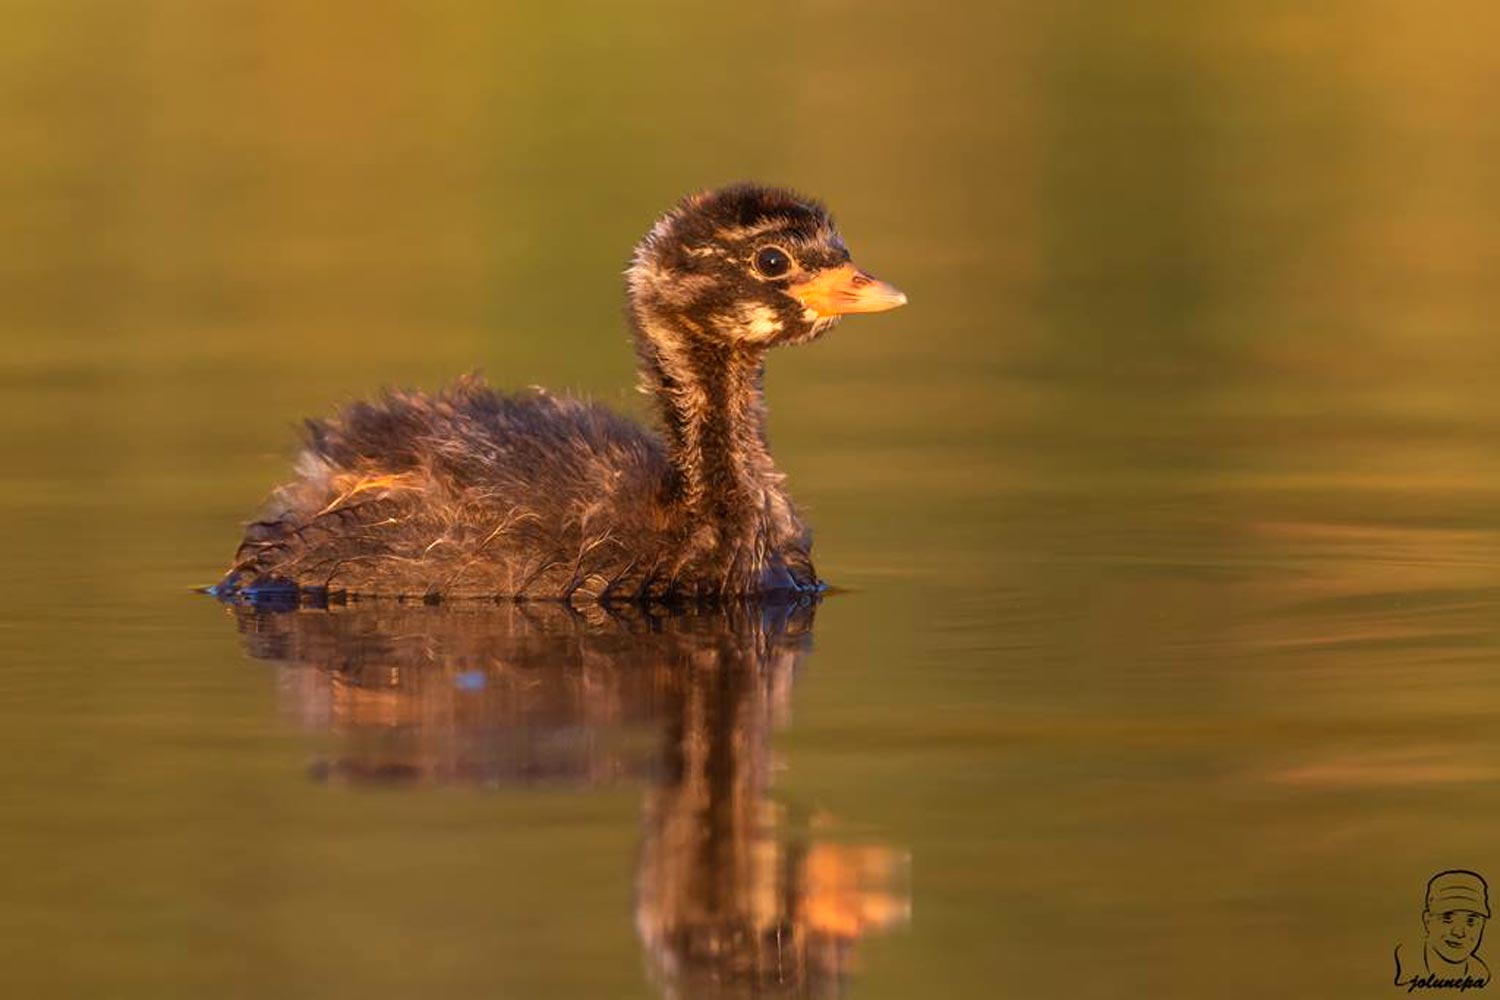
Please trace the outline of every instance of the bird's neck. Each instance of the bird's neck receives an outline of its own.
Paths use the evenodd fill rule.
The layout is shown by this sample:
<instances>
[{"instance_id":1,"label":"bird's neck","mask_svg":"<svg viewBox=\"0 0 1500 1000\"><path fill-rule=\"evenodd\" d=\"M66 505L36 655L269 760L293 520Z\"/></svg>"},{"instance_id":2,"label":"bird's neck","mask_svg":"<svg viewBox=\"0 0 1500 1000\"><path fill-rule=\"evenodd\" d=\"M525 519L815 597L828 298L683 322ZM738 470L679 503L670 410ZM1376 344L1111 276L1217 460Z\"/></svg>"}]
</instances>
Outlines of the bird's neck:
<instances>
[{"instance_id":1,"label":"bird's neck","mask_svg":"<svg viewBox=\"0 0 1500 1000\"><path fill-rule=\"evenodd\" d=\"M763 391L764 348L729 344L702 335L682 322L648 314L636 316L643 389L656 398L673 466L672 500L701 518L722 526L754 527L755 522L788 505L766 443Z\"/></svg>"}]
</instances>

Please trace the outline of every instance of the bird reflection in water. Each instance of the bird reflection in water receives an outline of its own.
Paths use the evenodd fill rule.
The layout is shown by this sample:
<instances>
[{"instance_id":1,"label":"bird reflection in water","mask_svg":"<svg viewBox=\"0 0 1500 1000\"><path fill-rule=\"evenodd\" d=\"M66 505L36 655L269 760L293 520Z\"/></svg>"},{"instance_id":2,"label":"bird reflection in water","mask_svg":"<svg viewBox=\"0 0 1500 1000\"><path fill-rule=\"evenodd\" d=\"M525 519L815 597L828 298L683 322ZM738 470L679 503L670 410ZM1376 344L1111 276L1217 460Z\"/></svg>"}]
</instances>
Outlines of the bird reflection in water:
<instances>
[{"instance_id":1,"label":"bird reflection in water","mask_svg":"<svg viewBox=\"0 0 1500 1000\"><path fill-rule=\"evenodd\" d=\"M257 658L276 661L287 706L308 725L337 733L337 750L314 770L329 781L589 788L624 780L647 779L642 840L636 866L635 925L655 975L667 996L832 996L842 991L860 938L905 922L909 909L904 853L882 846L822 842L771 799L771 733L786 721L792 683L808 650L815 607L811 600L797 605L661 615L538 604L475 607L378 604L286 611L233 608L247 650Z\"/></svg>"}]
</instances>

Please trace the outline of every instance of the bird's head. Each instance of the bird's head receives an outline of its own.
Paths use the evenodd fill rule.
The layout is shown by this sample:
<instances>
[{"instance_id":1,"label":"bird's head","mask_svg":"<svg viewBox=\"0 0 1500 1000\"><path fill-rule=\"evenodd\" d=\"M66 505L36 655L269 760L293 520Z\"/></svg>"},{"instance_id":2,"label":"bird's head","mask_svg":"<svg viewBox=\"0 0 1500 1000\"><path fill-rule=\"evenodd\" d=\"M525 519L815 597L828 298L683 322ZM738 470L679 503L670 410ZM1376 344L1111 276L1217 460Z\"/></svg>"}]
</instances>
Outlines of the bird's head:
<instances>
[{"instance_id":1,"label":"bird's head","mask_svg":"<svg viewBox=\"0 0 1500 1000\"><path fill-rule=\"evenodd\" d=\"M742 184L689 196L657 222L637 248L627 273L632 314L647 337L664 324L674 331L738 346L764 347L810 340L833 326L843 314L891 310L907 302L904 293L856 268L825 207L784 189Z\"/></svg>"}]
</instances>

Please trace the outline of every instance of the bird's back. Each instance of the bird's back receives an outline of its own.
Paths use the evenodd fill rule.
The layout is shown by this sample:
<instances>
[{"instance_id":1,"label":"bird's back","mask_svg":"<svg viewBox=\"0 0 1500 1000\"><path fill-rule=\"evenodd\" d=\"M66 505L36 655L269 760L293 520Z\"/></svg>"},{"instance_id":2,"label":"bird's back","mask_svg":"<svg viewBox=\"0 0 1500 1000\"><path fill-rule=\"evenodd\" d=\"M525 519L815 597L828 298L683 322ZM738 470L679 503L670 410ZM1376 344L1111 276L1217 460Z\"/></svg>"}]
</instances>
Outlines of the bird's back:
<instances>
[{"instance_id":1,"label":"bird's back","mask_svg":"<svg viewBox=\"0 0 1500 1000\"><path fill-rule=\"evenodd\" d=\"M645 571L642 563L661 542L662 492L669 465L660 441L647 430L599 405L540 393L512 396L497 393L470 377L435 396L390 392L378 401L354 403L335 419L310 421L296 479L277 490L257 521L249 525L233 567L217 589L225 595L280 589L414 597L570 596L577 591L597 595Z\"/></svg>"}]
</instances>

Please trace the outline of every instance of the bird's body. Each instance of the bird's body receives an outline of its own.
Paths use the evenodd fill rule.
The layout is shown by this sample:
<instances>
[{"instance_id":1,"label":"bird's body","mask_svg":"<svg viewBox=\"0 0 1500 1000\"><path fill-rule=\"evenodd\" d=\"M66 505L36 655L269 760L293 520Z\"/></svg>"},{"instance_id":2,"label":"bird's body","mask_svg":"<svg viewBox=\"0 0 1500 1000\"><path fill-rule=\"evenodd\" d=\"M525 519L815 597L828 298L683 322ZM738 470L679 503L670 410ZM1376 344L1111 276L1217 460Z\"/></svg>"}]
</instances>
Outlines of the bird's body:
<instances>
[{"instance_id":1,"label":"bird's body","mask_svg":"<svg viewBox=\"0 0 1500 1000\"><path fill-rule=\"evenodd\" d=\"M691 197L657 224L638 248L629 273L630 306L642 368L642 388L658 401L661 435L597 405L542 393L503 396L471 377L436 395L389 393L379 401L355 403L334 419L310 422L296 478L278 490L259 519L248 526L234 564L215 592L229 598L304 592L433 598L499 597L672 602L804 593L821 587L810 560L810 538L769 455L761 384L767 348L812 338L830 327L840 312L875 311L905 302L899 292L855 270L822 207L784 191L743 186Z\"/></svg>"}]
</instances>

